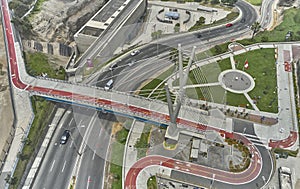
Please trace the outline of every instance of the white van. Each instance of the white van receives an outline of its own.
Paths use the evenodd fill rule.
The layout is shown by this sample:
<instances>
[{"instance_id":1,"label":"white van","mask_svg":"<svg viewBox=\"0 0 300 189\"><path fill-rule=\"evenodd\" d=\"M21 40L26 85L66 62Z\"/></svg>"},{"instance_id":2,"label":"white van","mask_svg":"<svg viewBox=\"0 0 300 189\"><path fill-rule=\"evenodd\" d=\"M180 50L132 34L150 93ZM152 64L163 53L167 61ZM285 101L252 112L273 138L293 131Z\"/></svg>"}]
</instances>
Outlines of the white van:
<instances>
[{"instance_id":1,"label":"white van","mask_svg":"<svg viewBox=\"0 0 300 189\"><path fill-rule=\"evenodd\" d=\"M104 88L106 90L108 90L112 88L114 80L113 82L113 79L110 79L106 84Z\"/></svg>"}]
</instances>

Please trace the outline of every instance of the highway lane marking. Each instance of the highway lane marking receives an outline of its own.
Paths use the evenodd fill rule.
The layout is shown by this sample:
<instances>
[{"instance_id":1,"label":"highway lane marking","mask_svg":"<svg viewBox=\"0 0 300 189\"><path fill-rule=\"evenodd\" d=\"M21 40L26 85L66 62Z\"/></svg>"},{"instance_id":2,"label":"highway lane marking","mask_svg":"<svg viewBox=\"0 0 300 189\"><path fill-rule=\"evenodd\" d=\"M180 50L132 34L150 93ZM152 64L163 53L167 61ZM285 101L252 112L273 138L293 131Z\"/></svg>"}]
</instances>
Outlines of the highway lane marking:
<instances>
[{"instance_id":1,"label":"highway lane marking","mask_svg":"<svg viewBox=\"0 0 300 189\"><path fill-rule=\"evenodd\" d=\"M49 172L52 172L55 162L55 161L54 159Z\"/></svg>"},{"instance_id":2,"label":"highway lane marking","mask_svg":"<svg viewBox=\"0 0 300 189\"><path fill-rule=\"evenodd\" d=\"M81 119L79 123L80 126L83 120Z\"/></svg>"},{"instance_id":3,"label":"highway lane marking","mask_svg":"<svg viewBox=\"0 0 300 189\"><path fill-rule=\"evenodd\" d=\"M93 161L96 153L96 150L95 149L92 157L92 159Z\"/></svg>"},{"instance_id":4,"label":"highway lane marking","mask_svg":"<svg viewBox=\"0 0 300 189\"><path fill-rule=\"evenodd\" d=\"M73 140L72 140L69 148L71 148L73 143Z\"/></svg>"},{"instance_id":5,"label":"highway lane marking","mask_svg":"<svg viewBox=\"0 0 300 189\"><path fill-rule=\"evenodd\" d=\"M88 176L87 187L86 188L88 189L89 188L89 184L91 181L90 176Z\"/></svg>"},{"instance_id":6,"label":"highway lane marking","mask_svg":"<svg viewBox=\"0 0 300 189\"><path fill-rule=\"evenodd\" d=\"M102 126L99 132L98 136L99 138L103 130L103 128Z\"/></svg>"},{"instance_id":7,"label":"highway lane marking","mask_svg":"<svg viewBox=\"0 0 300 189\"><path fill-rule=\"evenodd\" d=\"M73 117L69 123L69 127L70 127L72 122L73 122L74 118Z\"/></svg>"},{"instance_id":8,"label":"highway lane marking","mask_svg":"<svg viewBox=\"0 0 300 189\"><path fill-rule=\"evenodd\" d=\"M63 172L66 165L66 159L63 165L62 171L60 172Z\"/></svg>"}]
</instances>

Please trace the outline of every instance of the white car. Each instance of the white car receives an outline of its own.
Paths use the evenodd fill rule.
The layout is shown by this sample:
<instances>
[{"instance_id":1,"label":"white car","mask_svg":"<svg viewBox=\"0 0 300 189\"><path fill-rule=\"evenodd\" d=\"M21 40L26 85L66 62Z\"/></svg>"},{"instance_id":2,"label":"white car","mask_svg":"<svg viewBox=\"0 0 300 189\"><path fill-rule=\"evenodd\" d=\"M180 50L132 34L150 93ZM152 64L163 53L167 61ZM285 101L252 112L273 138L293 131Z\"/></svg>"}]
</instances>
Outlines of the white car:
<instances>
[{"instance_id":1,"label":"white car","mask_svg":"<svg viewBox=\"0 0 300 189\"><path fill-rule=\"evenodd\" d=\"M131 52L131 56L134 56L140 53L140 51L139 50L135 50Z\"/></svg>"},{"instance_id":2,"label":"white car","mask_svg":"<svg viewBox=\"0 0 300 189\"><path fill-rule=\"evenodd\" d=\"M129 62L128 65L128 66L132 66L136 61L137 60L131 60L130 64Z\"/></svg>"},{"instance_id":3,"label":"white car","mask_svg":"<svg viewBox=\"0 0 300 189\"><path fill-rule=\"evenodd\" d=\"M114 83L113 79L110 79L106 84L104 87L104 88L106 91L111 89L113 87L113 83Z\"/></svg>"}]
</instances>

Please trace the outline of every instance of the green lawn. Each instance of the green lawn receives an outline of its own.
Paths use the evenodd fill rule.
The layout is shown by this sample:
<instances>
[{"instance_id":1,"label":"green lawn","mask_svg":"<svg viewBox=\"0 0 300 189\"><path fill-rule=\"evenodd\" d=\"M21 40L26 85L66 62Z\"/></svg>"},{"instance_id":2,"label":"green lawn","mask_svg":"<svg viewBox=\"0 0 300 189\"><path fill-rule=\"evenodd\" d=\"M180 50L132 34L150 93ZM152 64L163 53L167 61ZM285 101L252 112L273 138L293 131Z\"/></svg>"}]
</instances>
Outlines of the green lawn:
<instances>
[{"instance_id":1,"label":"green lawn","mask_svg":"<svg viewBox=\"0 0 300 189\"><path fill-rule=\"evenodd\" d=\"M147 182L147 189L157 189L156 176L153 176L149 178Z\"/></svg>"},{"instance_id":2,"label":"green lawn","mask_svg":"<svg viewBox=\"0 0 300 189\"><path fill-rule=\"evenodd\" d=\"M227 52L228 52L228 45L232 42L226 42L228 43L219 44L221 45L216 45L212 48L208 50L201 52L195 55L195 60L198 61L203 59L212 57L213 56Z\"/></svg>"},{"instance_id":3,"label":"green lawn","mask_svg":"<svg viewBox=\"0 0 300 189\"><path fill-rule=\"evenodd\" d=\"M149 146L148 140L152 126L153 125L145 124L143 130L143 131L140 137L137 141L134 147L137 148L137 158L139 159L146 156L146 153L148 149L148 144Z\"/></svg>"},{"instance_id":4,"label":"green lawn","mask_svg":"<svg viewBox=\"0 0 300 189\"><path fill-rule=\"evenodd\" d=\"M194 31L202 29L211 27L219 25L228 23L228 22L232 21L238 17L239 15L239 13L237 12L230 12L225 18L212 22L214 23L208 24L197 24L197 23L188 30L190 33L190 31Z\"/></svg>"},{"instance_id":5,"label":"green lawn","mask_svg":"<svg viewBox=\"0 0 300 189\"><path fill-rule=\"evenodd\" d=\"M257 43L260 42L277 42L285 41L285 36L289 30L293 33L292 41L296 41L300 40L300 10L295 8L291 8L289 9L284 11L284 15L283 22L272 30L273 31L264 31L257 34L254 38L255 39L245 39L237 42L246 45Z\"/></svg>"},{"instance_id":6,"label":"green lawn","mask_svg":"<svg viewBox=\"0 0 300 189\"><path fill-rule=\"evenodd\" d=\"M18 154L19 160L15 171L13 176L14 178L9 188L12 189L16 189L19 184L27 165L29 161L33 156L32 156L39 143L43 140L43 136L44 136L54 108L54 104L41 98L42 97L33 96L31 100L32 102L32 106L34 111L35 117L32 124L30 131L26 140L24 140L25 144L22 153Z\"/></svg>"},{"instance_id":7,"label":"green lawn","mask_svg":"<svg viewBox=\"0 0 300 189\"><path fill-rule=\"evenodd\" d=\"M226 99L228 103L229 104L233 106L236 106L237 107L239 106L246 107L248 103L250 105L246 108L252 108L245 96L242 94L238 94L227 91Z\"/></svg>"},{"instance_id":8,"label":"green lawn","mask_svg":"<svg viewBox=\"0 0 300 189\"><path fill-rule=\"evenodd\" d=\"M278 111L277 94L276 86L277 86L275 62L274 54L275 55L274 49L259 49L261 50L250 51L250 52L235 56L234 58L238 63L236 69L243 70L245 60L247 59L249 63L249 68L244 70L246 72L252 76L255 80L255 88L248 93L252 99L256 99L260 98L258 101L257 106L261 111L272 112L276 113ZM227 92L227 101L229 105L233 105L235 106L241 104L245 105L249 103L244 96ZM226 68L230 63L229 59L226 59L219 62L219 65L224 65Z\"/></svg>"},{"instance_id":9,"label":"green lawn","mask_svg":"<svg viewBox=\"0 0 300 189\"><path fill-rule=\"evenodd\" d=\"M122 188L122 167L123 163L124 145L125 145L128 134L129 131L124 128L116 133L116 140L117 141L113 142L112 147L110 167L110 172L113 176L112 189L118 189Z\"/></svg>"},{"instance_id":10,"label":"green lawn","mask_svg":"<svg viewBox=\"0 0 300 189\"><path fill-rule=\"evenodd\" d=\"M249 63L249 69L243 70L255 78L256 87L249 93L250 97L255 98L259 98L257 105L260 110L270 112L277 112L277 92L275 89L277 82L275 77L276 73L275 66L274 49L261 49L242 54L234 57L238 64L236 65L238 69L242 70L244 65L245 60L247 59ZM227 92L225 101L225 90L220 86L211 86L209 87L202 87L200 92L196 92L200 89L187 89L187 95L191 98L200 99L204 100L223 104L224 103L234 106L245 106L249 103L244 95ZM190 72L190 77L189 84L205 83L209 83L216 82L219 74L223 71L231 68L230 59L228 58L215 63L208 64L195 69ZM250 104L247 108L252 108Z\"/></svg>"},{"instance_id":11,"label":"green lawn","mask_svg":"<svg viewBox=\"0 0 300 189\"><path fill-rule=\"evenodd\" d=\"M174 66L171 66L169 69L161 74L156 78L155 78L144 86L142 87L138 93L138 95L145 97L148 97L154 99L158 99L164 101L166 101L166 93L164 89L164 84L161 82L169 76L174 72ZM160 85L154 93L150 96L149 97L150 93L159 85Z\"/></svg>"},{"instance_id":12,"label":"green lawn","mask_svg":"<svg viewBox=\"0 0 300 189\"><path fill-rule=\"evenodd\" d=\"M258 101L257 106L261 111L271 112L275 113L278 112L278 105L277 90L276 88L277 84L276 73L275 54L274 49L261 49L259 50L251 51L247 53L239 55L234 57L236 61L241 62L238 67L241 71L244 65L244 61L247 59L249 63L249 69L244 71L250 74L255 80L255 88L248 93L252 99L260 97Z\"/></svg>"},{"instance_id":13,"label":"green lawn","mask_svg":"<svg viewBox=\"0 0 300 189\"><path fill-rule=\"evenodd\" d=\"M247 0L247 2L252 3L250 4L260 6L262 4L262 0Z\"/></svg>"},{"instance_id":14,"label":"green lawn","mask_svg":"<svg viewBox=\"0 0 300 189\"><path fill-rule=\"evenodd\" d=\"M54 78L64 80L65 78L65 71L63 67L62 66L58 67L58 66L51 63L49 63L49 60L46 54L39 52L35 52L37 53L26 53L25 55L26 67L27 73L33 76L41 76L43 72L44 73L48 73L47 74L49 78Z\"/></svg>"}]
</instances>

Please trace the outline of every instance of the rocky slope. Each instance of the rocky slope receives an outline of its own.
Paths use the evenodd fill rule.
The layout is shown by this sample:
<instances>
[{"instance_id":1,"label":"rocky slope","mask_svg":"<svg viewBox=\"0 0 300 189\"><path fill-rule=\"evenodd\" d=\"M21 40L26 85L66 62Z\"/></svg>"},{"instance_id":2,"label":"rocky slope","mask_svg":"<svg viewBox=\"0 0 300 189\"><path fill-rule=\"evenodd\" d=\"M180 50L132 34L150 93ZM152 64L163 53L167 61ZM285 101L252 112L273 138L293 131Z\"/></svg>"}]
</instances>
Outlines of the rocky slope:
<instances>
[{"instance_id":1,"label":"rocky slope","mask_svg":"<svg viewBox=\"0 0 300 189\"><path fill-rule=\"evenodd\" d=\"M66 43L73 41L73 36L88 20L92 15L100 9L104 3L104 0L48 0L43 3L41 7L41 11L33 16L31 20L31 25L32 23L34 33L36 33L38 37L41 41L57 42Z\"/></svg>"}]
</instances>

